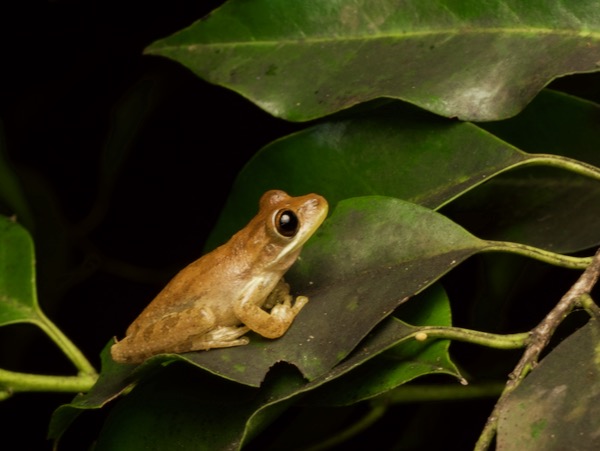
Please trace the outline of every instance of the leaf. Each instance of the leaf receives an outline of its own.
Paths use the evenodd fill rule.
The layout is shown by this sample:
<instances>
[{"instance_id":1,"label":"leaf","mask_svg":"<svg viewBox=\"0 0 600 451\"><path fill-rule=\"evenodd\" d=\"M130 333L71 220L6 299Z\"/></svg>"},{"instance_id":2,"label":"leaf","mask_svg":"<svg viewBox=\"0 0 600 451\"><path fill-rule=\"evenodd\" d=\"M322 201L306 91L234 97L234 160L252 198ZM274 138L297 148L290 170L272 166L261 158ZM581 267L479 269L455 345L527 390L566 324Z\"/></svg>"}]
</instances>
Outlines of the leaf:
<instances>
[{"instance_id":1,"label":"leaf","mask_svg":"<svg viewBox=\"0 0 600 451\"><path fill-rule=\"evenodd\" d=\"M481 238L519 242L559 252L574 252L590 248L600 243L600 182L558 169L529 168L510 171L493 178L486 184L466 193L454 202L444 207L442 212L461 224ZM600 156L597 150L600 145L600 135L594 132L600 113L599 105L566 94L545 90L521 113L515 117L505 121L483 124L482 127L521 149L532 152L556 153L595 165L600 167Z\"/></svg>"},{"instance_id":2,"label":"leaf","mask_svg":"<svg viewBox=\"0 0 600 451\"><path fill-rule=\"evenodd\" d=\"M267 340L252 334L249 346L213 350L184 354L187 360L221 376L249 385L258 386L271 366L277 362L284 361L294 364L308 380L313 380L327 373L351 352L364 337L402 302L430 285L463 260L488 245L444 217L428 209L393 198L363 197L340 202L331 216L305 246L300 259L285 276L295 292L309 296L309 305L303 310L283 337L276 340Z\"/></svg>"},{"instance_id":3,"label":"leaf","mask_svg":"<svg viewBox=\"0 0 600 451\"><path fill-rule=\"evenodd\" d=\"M273 399L280 401L283 395L302 384L302 378L296 373L291 372L284 377L269 382L260 390L237 384L202 373L191 367L173 364L144 380L126 397L121 399L111 411L97 442L94 450L173 449L175 443L179 450L209 449L214 450L239 449L248 419L259 409L272 403Z\"/></svg>"},{"instance_id":4,"label":"leaf","mask_svg":"<svg viewBox=\"0 0 600 451\"><path fill-rule=\"evenodd\" d=\"M598 151L600 144L600 136L596 131L600 109L599 105L584 99L545 88L520 114L508 120L478 124L480 127L492 133L499 138L524 151L534 153L555 153L589 163L596 166L600 166L600 155Z\"/></svg>"},{"instance_id":5,"label":"leaf","mask_svg":"<svg viewBox=\"0 0 600 451\"><path fill-rule=\"evenodd\" d=\"M275 340L268 340L252 333L250 345L174 355L164 354L149 359L141 365L118 365L104 354L101 378L91 392L74 401L74 407L99 406L121 393L148 371L174 359L184 360L225 378L247 385L258 387L271 367L276 363L284 361L295 365L307 379L314 381L329 374L332 368L351 353L370 331L408 297L423 290L464 259L486 247L486 243L474 237L444 217L425 208L396 199L381 197L362 197L340 202L336 209L304 247L301 257L285 276L295 292L308 295L310 300L284 336ZM361 357L354 357L359 363L393 345L415 331L414 327L396 322L382 331Z\"/></svg>"},{"instance_id":6,"label":"leaf","mask_svg":"<svg viewBox=\"0 0 600 451\"><path fill-rule=\"evenodd\" d=\"M422 342L407 338L414 336L416 328L392 317L376 328L352 356L334 368L326 379L335 379L319 387L302 400L303 404L330 405L347 405L379 395L421 376L433 374L448 374L454 376L460 380L464 380L450 358L448 352L450 340L427 340ZM441 285L434 285L402 306L400 316L412 318L411 323L421 325L451 326L450 303ZM384 352L368 360L364 360L364 354L369 355L372 347L383 349L387 347L381 342L391 335L396 343ZM402 335L408 339L401 340ZM399 333L402 328L405 332Z\"/></svg>"},{"instance_id":7,"label":"leaf","mask_svg":"<svg viewBox=\"0 0 600 451\"><path fill-rule=\"evenodd\" d=\"M156 362L136 368L126 365L117 365L110 356L110 346L115 342L111 340L101 353L101 372L96 383L87 393L80 393L68 404L63 405L54 411L49 425L48 434L49 439L58 440L81 412L81 410L98 409L121 394L122 394L144 375L151 373L156 367Z\"/></svg>"},{"instance_id":8,"label":"leaf","mask_svg":"<svg viewBox=\"0 0 600 451\"><path fill-rule=\"evenodd\" d=\"M132 449L145 448L149 442L160 448L166 447L166 443L178 442L184 449L196 449L204 444L213 448L236 449L257 430L261 430L291 403L296 402L295 397L320 387L331 388L333 380L366 362L378 353L408 340L419 329L389 317L361 345L357 351L327 374L309 383L289 366L278 366L270 371L260 390L229 382L206 373L187 370L176 364L167 356L158 356L137 367L115 364L110 357L110 344L102 352L102 372L99 380L90 392L78 396L69 404L59 407L52 416L49 437L58 440L74 420L83 410L99 408L127 391L139 380L143 381L112 410L98 441L99 449ZM409 315L416 321L431 325L440 321L449 325L449 306L446 297L440 297L439 288L431 294L418 295L411 303L419 305L418 314ZM420 374L444 372L460 377L448 359L446 342L441 339L434 357L439 365ZM365 394L360 379L352 389ZM164 373L161 367L168 366ZM321 402L326 399L316 396Z\"/></svg>"},{"instance_id":9,"label":"leaf","mask_svg":"<svg viewBox=\"0 0 600 451\"><path fill-rule=\"evenodd\" d=\"M511 169L528 164L539 156L525 153L472 124L444 120L396 103L375 110L356 118L338 120L317 125L269 144L254 156L238 175L229 198L207 243L208 250L224 242L255 215L258 199L267 189L280 188L294 194L318 193L324 196L332 209L341 199L374 194L395 197L437 209L478 187L465 203L456 208L475 215L475 219L488 221L492 229L479 226L463 214L455 216L454 206L446 210L462 221L477 234L488 239L516 241L552 249L576 250L592 246L599 240L594 227L598 217L596 197L600 197L599 181L555 169L551 176L540 179L538 186L528 178L508 185L495 204L487 205L490 190L498 186L480 185ZM581 233L581 225L572 221L583 214L591 221L586 233ZM495 213L494 207L503 208L504 215L481 215L482 208ZM585 199L589 202L589 213L575 213ZM515 235L514 229L524 226L523 233ZM557 216L548 222L548 211ZM554 165L561 158L554 155ZM572 220L561 223L566 216ZM502 202L510 194L510 201ZM512 204L521 207L511 209ZM542 227L543 234L535 226Z\"/></svg>"},{"instance_id":10,"label":"leaf","mask_svg":"<svg viewBox=\"0 0 600 451\"><path fill-rule=\"evenodd\" d=\"M478 236L485 239L518 242L560 253L570 253L591 248L600 244L600 182L555 169L531 168L499 175L497 180L493 180L475 190L468 192L451 204L444 207L441 212L459 223Z\"/></svg>"},{"instance_id":11,"label":"leaf","mask_svg":"<svg viewBox=\"0 0 600 451\"><path fill-rule=\"evenodd\" d=\"M27 322L36 323L39 319L39 310L35 288L34 249L31 238L27 231L20 225L11 219L0 215L0 326L20 322Z\"/></svg>"},{"instance_id":12,"label":"leaf","mask_svg":"<svg viewBox=\"0 0 600 451\"><path fill-rule=\"evenodd\" d=\"M411 0L400 3L393 0L324 2L320 0L304 0L291 6L286 0L230 0L211 14L169 37L157 41L146 49L146 53L166 56L181 63L206 80L236 91L273 115L295 121L303 121L321 117L366 101L381 97L400 99L441 115L472 121L483 121L507 118L519 112L545 85L558 76L580 72L597 71L600 58L600 43L597 38L600 22L596 1L584 0L567 4L558 0L531 2L493 0L485 2L461 1L426 2Z\"/></svg>"},{"instance_id":13,"label":"leaf","mask_svg":"<svg viewBox=\"0 0 600 451\"><path fill-rule=\"evenodd\" d=\"M254 156L238 175L226 204L208 242L209 249L225 241L255 215L259 197L268 189L279 188L296 195L317 192L327 199L332 210L341 199L370 195L385 195L413 202L432 208L436 208L501 171L525 160L527 155L471 124L447 121L396 103L376 110L361 117L334 121L314 126L269 144Z\"/></svg>"},{"instance_id":14,"label":"leaf","mask_svg":"<svg viewBox=\"0 0 600 451\"><path fill-rule=\"evenodd\" d=\"M498 426L498 449L507 450L557 450L568 449L591 450L600 449L600 327L594 320L590 320L586 325L559 344L527 377L507 398L500 412Z\"/></svg>"}]
</instances>

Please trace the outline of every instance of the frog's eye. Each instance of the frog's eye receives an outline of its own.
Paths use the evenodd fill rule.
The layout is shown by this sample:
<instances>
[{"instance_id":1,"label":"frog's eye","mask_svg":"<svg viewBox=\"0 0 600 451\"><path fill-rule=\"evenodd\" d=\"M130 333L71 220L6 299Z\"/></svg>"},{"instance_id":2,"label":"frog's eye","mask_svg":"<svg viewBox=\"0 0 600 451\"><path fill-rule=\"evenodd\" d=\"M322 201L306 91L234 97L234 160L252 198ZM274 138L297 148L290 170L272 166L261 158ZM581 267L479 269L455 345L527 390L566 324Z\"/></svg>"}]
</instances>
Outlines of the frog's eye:
<instances>
[{"instance_id":1,"label":"frog's eye","mask_svg":"<svg viewBox=\"0 0 600 451\"><path fill-rule=\"evenodd\" d=\"M289 210L281 210L276 213L275 219L275 225L277 230L281 235L286 237L290 237L294 236L297 232L299 227L299 221L296 215L293 211Z\"/></svg>"}]
</instances>

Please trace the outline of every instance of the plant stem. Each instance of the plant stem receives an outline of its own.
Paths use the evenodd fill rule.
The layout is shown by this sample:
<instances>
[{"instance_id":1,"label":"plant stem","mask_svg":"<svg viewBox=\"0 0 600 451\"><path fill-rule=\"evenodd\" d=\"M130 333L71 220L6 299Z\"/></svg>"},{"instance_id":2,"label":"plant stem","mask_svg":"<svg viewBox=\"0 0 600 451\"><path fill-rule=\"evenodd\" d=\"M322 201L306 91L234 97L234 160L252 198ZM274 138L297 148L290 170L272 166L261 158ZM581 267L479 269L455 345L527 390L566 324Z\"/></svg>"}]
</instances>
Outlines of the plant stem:
<instances>
[{"instance_id":1,"label":"plant stem","mask_svg":"<svg viewBox=\"0 0 600 451\"><path fill-rule=\"evenodd\" d=\"M414 334L417 339L423 340L429 337L456 340L484 346L499 349L516 349L525 347L530 336L529 332L505 335L488 333L479 331L453 327L433 326L427 326L425 327L420 327L418 331ZM424 333L426 336L422 338L418 335Z\"/></svg>"},{"instance_id":2,"label":"plant stem","mask_svg":"<svg viewBox=\"0 0 600 451\"><path fill-rule=\"evenodd\" d=\"M527 154L527 159L520 163L519 166L528 165L540 165L557 167L563 169L576 173L580 175L600 180L600 170L594 166L580 161L559 155L547 154Z\"/></svg>"},{"instance_id":3,"label":"plant stem","mask_svg":"<svg viewBox=\"0 0 600 451\"><path fill-rule=\"evenodd\" d=\"M38 308L37 312L38 320L33 322L49 336L77 368L80 375L88 375L97 378L97 373L95 369L82 353L62 332L52 321L48 319L42 311Z\"/></svg>"},{"instance_id":4,"label":"plant stem","mask_svg":"<svg viewBox=\"0 0 600 451\"><path fill-rule=\"evenodd\" d=\"M600 322L600 308L593 300L591 296L587 292L579 298L579 305L587 311L590 316L594 318Z\"/></svg>"},{"instance_id":5,"label":"plant stem","mask_svg":"<svg viewBox=\"0 0 600 451\"><path fill-rule=\"evenodd\" d=\"M575 257L559 254L531 246L519 243L496 241L487 241L487 245L482 251L492 251L508 252L532 258L554 265L572 269L581 270L586 269L592 262L592 257Z\"/></svg>"},{"instance_id":6,"label":"plant stem","mask_svg":"<svg viewBox=\"0 0 600 451\"><path fill-rule=\"evenodd\" d=\"M577 305L587 305L591 300L589 294L600 276L600 247L589 265L580 277L561 299L558 303L531 332L529 342L522 357L511 374L500 397L488 419L484 428L475 446L475 451L483 451L488 449L496 433L499 415L507 397L522 381L526 376L537 364L540 354L548 344L555 330L570 311ZM597 307L591 310L597 311Z\"/></svg>"},{"instance_id":7,"label":"plant stem","mask_svg":"<svg viewBox=\"0 0 600 451\"><path fill-rule=\"evenodd\" d=\"M16 372L0 369L0 384L4 389L4 394L6 398L11 394L17 392L45 391L58 392L85 392L89 391L96 381L97 377L93 374L81 374L77 376L53 376Z\"/></svg>"}]
</instances>

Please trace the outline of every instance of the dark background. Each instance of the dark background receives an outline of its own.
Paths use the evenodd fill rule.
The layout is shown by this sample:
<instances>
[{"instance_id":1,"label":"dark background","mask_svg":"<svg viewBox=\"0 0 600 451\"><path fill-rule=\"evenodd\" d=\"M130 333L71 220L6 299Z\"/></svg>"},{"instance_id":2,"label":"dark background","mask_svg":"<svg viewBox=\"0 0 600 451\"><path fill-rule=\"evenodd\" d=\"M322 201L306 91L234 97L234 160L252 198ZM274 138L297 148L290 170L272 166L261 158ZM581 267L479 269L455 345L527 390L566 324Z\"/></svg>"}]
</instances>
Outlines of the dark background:
<instances>
[{"instance_id":1,"label":"dark background","mask_svg":"<svg viewBox=\"0 0 600 451\"><path fill-rule=\"evenodd\" d=\"M237 94L206 83L176 63L163 58L143 56L143 49L155 40L182 29L214 9L221 1L106 2L61 0L48 2L12 2L12 11L0 10L0 114L8 155L36 209L36 240L39 275L39 300L45 312L99 369L98 353L113 335L119 335L177 268L198 257L238 171L255 152L270 141L305 126L273 118ZM98 200L98 167L103 148L114 133L114 114L121 100L141 85L151 93L151 104L126 158L99 225L82 241L76 231ZM55 407L72 399L72 395L22 393L0 403L0 421L4 440L17 439L16 449L50 449L45 437L50 416ZM0 368L46 374L72 374L72 366L34 326L16 325L0 328ZM70 440L77 450L78 437L94 437L104 410L87 413ZM572 92L585 91L587 99L598 97L598 83L584 76L554 83ZM68 270L56 273L43 269L53 262L52 242L64 240L72 246L66 258ZM484 419L492 404L468 405L457 422L472 425L475 436L482 424L470 422L469 416ZM410 417L390 416L379 425L378 437L385 431L396 433L397 421L410 421ZM429 415L456 415L456 410L446 414L437 406L425 406ZM465 434L455 425L455 441ZM45 220L56 216L58 227ZM114 267L113 261L125 263L125 268ZM474 443L469 435L464 443Z\"/></svg>"}]
</instances>

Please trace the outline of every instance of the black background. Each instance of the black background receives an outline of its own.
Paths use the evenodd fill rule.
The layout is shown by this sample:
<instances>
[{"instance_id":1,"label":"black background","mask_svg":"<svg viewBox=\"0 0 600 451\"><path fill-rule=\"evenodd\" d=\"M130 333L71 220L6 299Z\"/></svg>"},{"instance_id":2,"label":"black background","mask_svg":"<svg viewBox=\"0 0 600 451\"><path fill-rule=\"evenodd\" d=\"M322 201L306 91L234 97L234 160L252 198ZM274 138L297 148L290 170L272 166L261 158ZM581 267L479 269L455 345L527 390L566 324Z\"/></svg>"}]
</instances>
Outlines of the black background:
<instances>
[{"instance_id":1,"label":"black background","mask_svg":"<svg viewBox=\"0 0 600 451\"><path fill-rule=\"evenodd\" d=\"M40 274L40 305L51 318L99 368L98 353L113 335L119 335L175 269L199 256L207 234L213 226L237 172L256 151L269 142L304 126L275 119L233 92L206 83L173 61L143 55L143 49L154 41L184 28L223 2L219 1L186 1L140 2L59 0L47 2L15 1L0 12L0 113L8 155L25 184L41 184L48 197L55 200L66 225L73 225L85 218L98 195L98 159L111 131L111 115L120 99L142 82L149 82L154 88L154 105L135 141L108 205L107 217L89 238L103 253L102 257L75 245L71 260L74 272L83 273L82 283L72 284L66 292L58 294L54 282ZM17 440L14 449L51 449L45 437L50 416L55 407L72 399L72 394L22 393L0 403L0 422L4 440ZM0 328L0 368L46 374L69 374L73 368L34 326L20 325ZM111 258L158 271L151 283L142 283L98 270L104 258ZM454 426L454 439L471 444L482 424L470 422L469 416L484 419L492 404L484 403L469 407L455 421L474 429L465 437L458 424ZM79 449L77 436L93 438L104 411L89 412L71 439L72 449ZM585 77L554 83L576 92L583 89L592 100L599 91L596 81ZM381 423L380 430L396 434L395 423L411 419L391 416ZM53 257L40 249L39 266ZM436 407L430 407L430 415L445 415Z\"/></svg>"}]
</instances>

